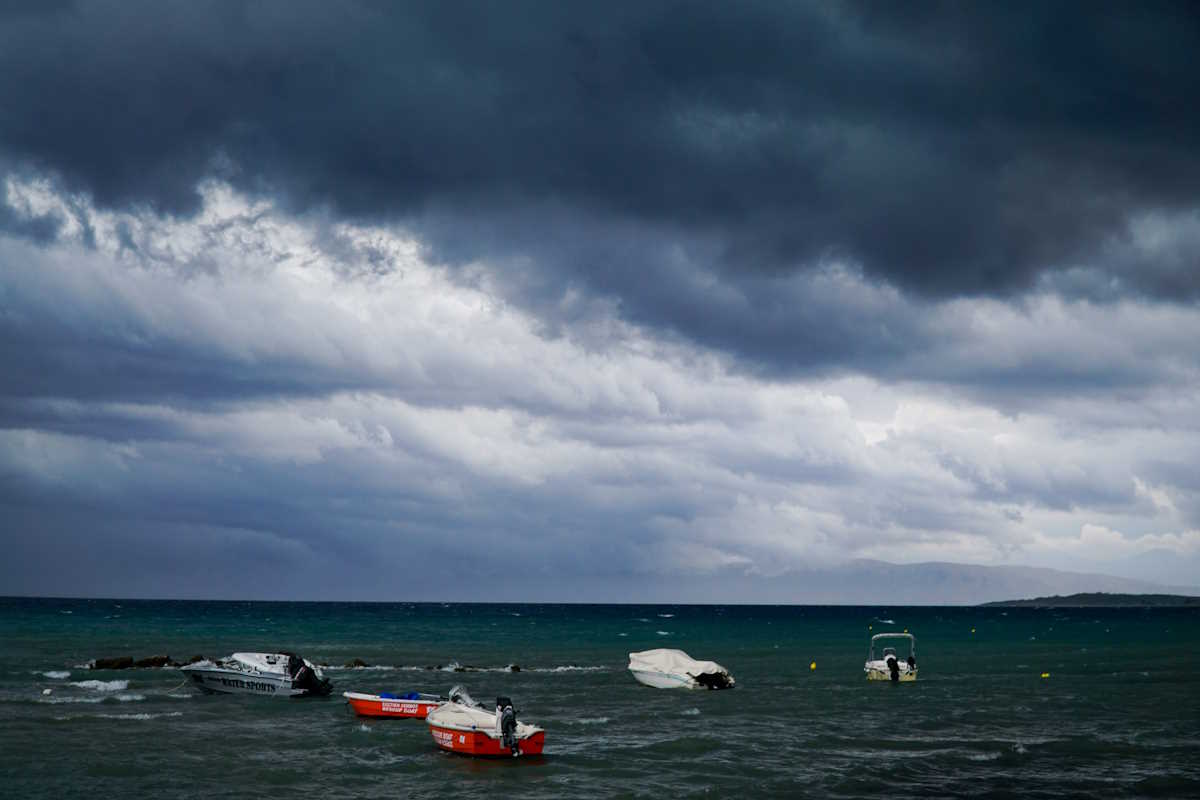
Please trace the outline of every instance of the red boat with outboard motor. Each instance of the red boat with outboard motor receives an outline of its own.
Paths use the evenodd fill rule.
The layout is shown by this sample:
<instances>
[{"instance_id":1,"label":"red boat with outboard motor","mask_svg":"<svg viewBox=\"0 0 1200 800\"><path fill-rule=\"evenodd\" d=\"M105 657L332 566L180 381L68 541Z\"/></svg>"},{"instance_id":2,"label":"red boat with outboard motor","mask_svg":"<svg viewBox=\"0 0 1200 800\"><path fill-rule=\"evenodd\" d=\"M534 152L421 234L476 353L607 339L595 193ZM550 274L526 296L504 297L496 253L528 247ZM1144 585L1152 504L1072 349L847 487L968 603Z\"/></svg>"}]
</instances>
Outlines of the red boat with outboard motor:
<instances>
[{"instance_id":1,"label":"red boat with outboard motor","mask_svg":"<svg viewBox=\"0 0 1200 800\"><path fill-rule=\"evenodd\" d=\"M474 756L511 757L541 755L546 734L542 728L518 721L510 698L498 696L495 711L475 702L460 685L451 690L450 700L430 712L426 719L434 740L440 748L457 753Z\"/></svg>"}]
</instances>

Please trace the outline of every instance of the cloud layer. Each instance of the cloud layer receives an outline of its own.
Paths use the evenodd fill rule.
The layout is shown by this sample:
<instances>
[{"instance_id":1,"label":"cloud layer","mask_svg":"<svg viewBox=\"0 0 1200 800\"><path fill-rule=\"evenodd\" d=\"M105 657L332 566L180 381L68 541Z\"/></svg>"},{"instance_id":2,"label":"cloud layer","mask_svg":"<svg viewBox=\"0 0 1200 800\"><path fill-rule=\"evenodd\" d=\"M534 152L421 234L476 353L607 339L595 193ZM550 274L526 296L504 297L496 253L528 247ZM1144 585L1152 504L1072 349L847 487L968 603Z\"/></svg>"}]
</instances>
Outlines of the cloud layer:
<instances>
[{"instance_id":1,"label":"cloud layer","mask_svg":"<svg viewBox=\"0 0 1200 800\"><path fill-rule=\"evenodd\" d=\"M1200 116L1195 108L1200 30L1188 5L902 9L853 4L547 6L543 4L62 4L13 5L0 14L0 542L13 557L0 569L0 591L264 596L441 597L455 576L471 575L513 598L628 597L650 582L730 575L739 580L860 558L1038 564L1189 584L1200 561L1200 309Z\"/></svg>"},{"instance_id":2,"label":"cloud layer","mask_svg":"<svg viewBox=\"0 0 1200 800\"><path fill-rule=\"evenodd\" d=\"M422 564L406 587L429 596L458 574L486 579L499 563L511 574L510 597L531 580L564 592L580 578L604 585L722 573L769 575L857 557L1114 567L1130 555L1157 551L1193 560L1200 545L1200 515L1192 463L1200 441L1193 343L1200 334L1200 315L1135 299L1100 309L1085 301L1033 294L1017 305L990 300L915 301L843 269L824 273L816 290L842 319L863 321L862 298L882 297L899 317L935 320L946 335L909 341L906 368L786 381L747 374L727 355L607 316L552 329L490 288L506 274L479 264L469 286L453 270L426 263L416 242L390 230L295 216L210 182L201 211L185 219L105 212L60 198L44 183L8 183L9 207L63 214L60 239L40 246L11 236L0 242L5 305L0 320L11 379L5 383L0 468L7 525L18 545L5 583L103 591L144 574L159 575L145 591L205 593L213 564L221 564L218 591L268 594L254 576L331 596L392 596L390 577ZM90 556L49 576L36 568L49 554L83 548Z\"/></svg>"}]
</instances>

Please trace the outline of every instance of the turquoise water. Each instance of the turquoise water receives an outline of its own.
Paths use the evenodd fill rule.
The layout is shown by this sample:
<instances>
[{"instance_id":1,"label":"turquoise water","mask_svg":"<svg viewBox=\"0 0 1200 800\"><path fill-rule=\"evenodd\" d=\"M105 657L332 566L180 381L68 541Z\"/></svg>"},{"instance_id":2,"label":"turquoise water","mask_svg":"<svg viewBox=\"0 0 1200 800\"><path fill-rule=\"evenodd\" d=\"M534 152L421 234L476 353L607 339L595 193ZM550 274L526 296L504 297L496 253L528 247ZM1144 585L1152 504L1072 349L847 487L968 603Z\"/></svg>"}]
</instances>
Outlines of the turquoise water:
<instances>
[{"instance_id":1,"label":"turquoise water","mask_svg":"<svg viewBox=\"0 0 1200 800\"><path fill-rule=\"evenodd\" d=\"M61 798L106 795L224 798L271 792L321 797L726 797L735 795L838 797L997 795L1200 796L1200 669L1194 644L1200 636L1200 612L1181 609L1050 609L248 603L0 599L0 785L6 798ZM463 682L476 698L511 695L523 718L547 729L545 757L488 763L442 753L421 721L358 719L348 712L340 691L444 691ZM197 695L172 668L93 672L78 666L97 656L224 655L237 650L283 650L336 666L360 657L375 669L329 669L336 691L332 698L292 700ZM660 691L639 686L625 669L627 651L674 646L728 667L739 687L729 692ZM920 679L915 685L868 684L861 675L869 634L907 628L917 635ZM453 662L487 669L457 674L446 670Z\"/></svg>"}]
</instances>

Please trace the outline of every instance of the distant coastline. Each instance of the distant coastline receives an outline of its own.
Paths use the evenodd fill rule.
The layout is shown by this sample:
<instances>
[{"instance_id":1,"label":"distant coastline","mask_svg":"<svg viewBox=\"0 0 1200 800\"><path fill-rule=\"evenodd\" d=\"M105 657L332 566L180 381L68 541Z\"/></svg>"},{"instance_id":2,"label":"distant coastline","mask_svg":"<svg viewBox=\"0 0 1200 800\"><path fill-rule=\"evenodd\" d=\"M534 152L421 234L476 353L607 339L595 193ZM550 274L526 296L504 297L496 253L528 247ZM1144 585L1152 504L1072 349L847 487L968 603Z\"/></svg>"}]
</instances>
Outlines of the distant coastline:
<instances>
[{"instance_id":1,"label":"distant coastline","mask_svg":"<svg viewBox=\"0 0 1200 800\"><path fill-rule=\"evenodd\" d=\"M1097 593L1083 593L991 602L980 604L984 607L1200 607L1200 597L1169 594L1128 594L1099 592Z\"/></svg>"}]
</instances>

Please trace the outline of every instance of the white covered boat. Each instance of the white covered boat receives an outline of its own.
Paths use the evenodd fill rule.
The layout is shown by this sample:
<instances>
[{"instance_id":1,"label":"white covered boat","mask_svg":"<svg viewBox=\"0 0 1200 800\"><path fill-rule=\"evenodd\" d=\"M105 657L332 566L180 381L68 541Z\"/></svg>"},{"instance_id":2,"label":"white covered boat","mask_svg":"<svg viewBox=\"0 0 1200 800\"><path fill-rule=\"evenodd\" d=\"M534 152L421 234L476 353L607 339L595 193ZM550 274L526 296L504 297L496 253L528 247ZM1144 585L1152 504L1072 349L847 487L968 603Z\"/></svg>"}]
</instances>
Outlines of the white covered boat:
<instances>
[{"instance_id":1,"label":"white covered boat","mask_svg":"<svg viewBox=\"0 0 1200 800\"><path fill-rule=\"evenodd\" d=\"M659 649L630 653L628 669L640 683L656 688L719 689L734 688L735 680L724 667L712 661L697 661L680 649Z\"/></svg>"},{"instance_id":2,"label":"white covered boat","mask_svg":"<svg viewBox=\"0 0 1200 800\"><path fill-rule=\"evenodd\" d=\"M288 653L235 653L228 657L215 661L201 661L181 668L196 688L209 692L289 697L329 695L331 688L330 682L316 665L296 655Z\"/></svg>"},{"instance_id":3,"label":"white covered boat","mask_svg":"<svg viewBox=\"0 0 1200 800\"><path fill-rule=\"evenodd\" d=\"M915 636L908 633L880 633L871 637L868 657L864 669L868 680L902 682L911 682L917 679L917 668L915 656ZM888 639L908 640L908 655L902 659L894 646L883 646L881 656L876 659L876 642Z\"/></svg>"}]
</instances>

